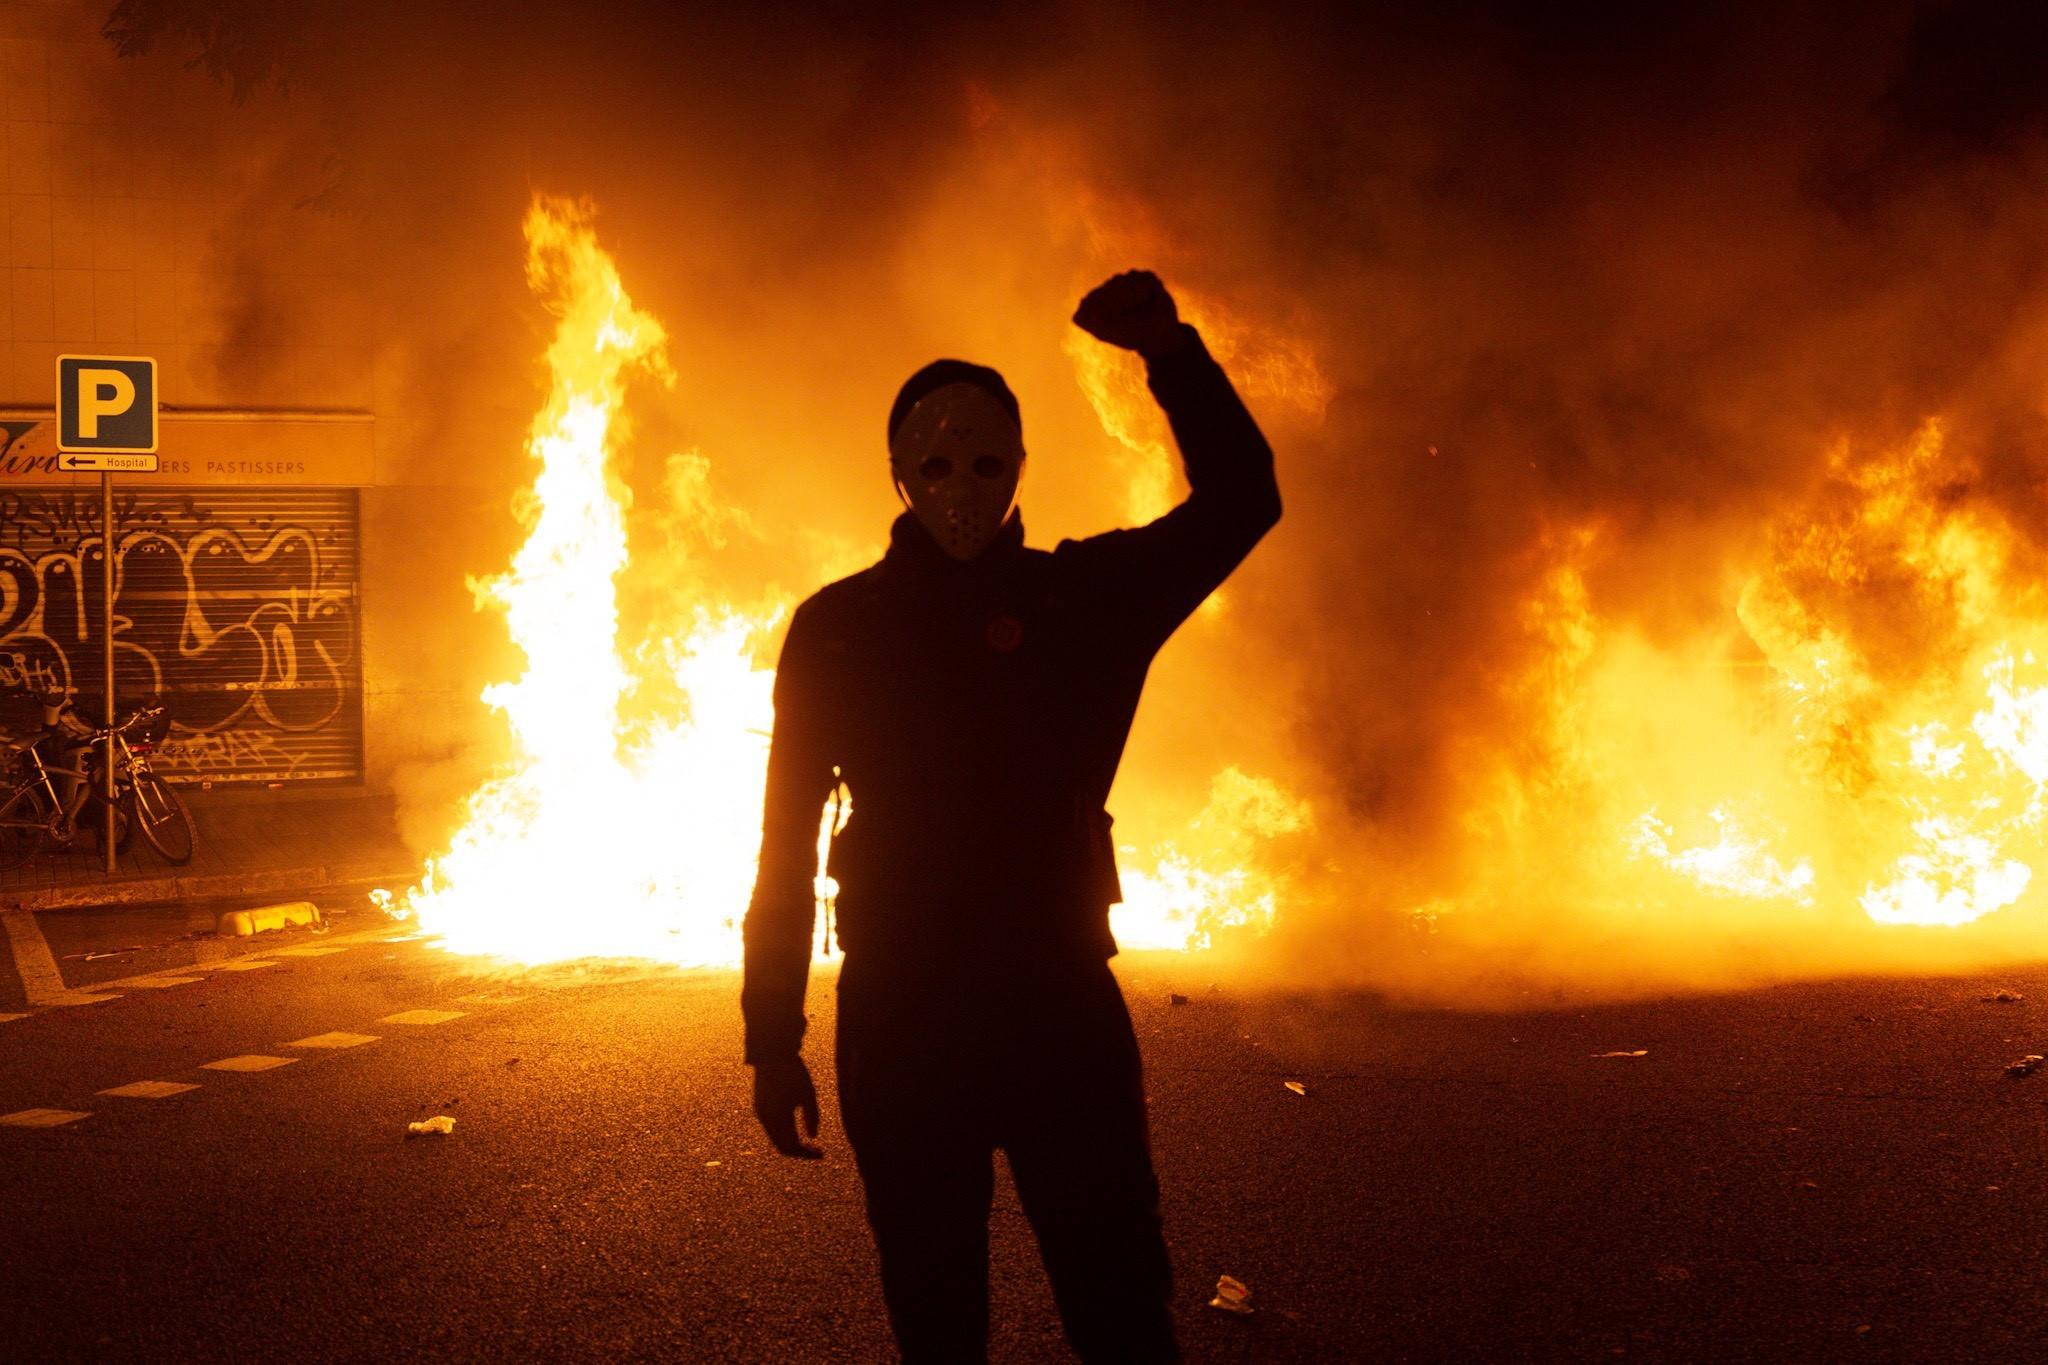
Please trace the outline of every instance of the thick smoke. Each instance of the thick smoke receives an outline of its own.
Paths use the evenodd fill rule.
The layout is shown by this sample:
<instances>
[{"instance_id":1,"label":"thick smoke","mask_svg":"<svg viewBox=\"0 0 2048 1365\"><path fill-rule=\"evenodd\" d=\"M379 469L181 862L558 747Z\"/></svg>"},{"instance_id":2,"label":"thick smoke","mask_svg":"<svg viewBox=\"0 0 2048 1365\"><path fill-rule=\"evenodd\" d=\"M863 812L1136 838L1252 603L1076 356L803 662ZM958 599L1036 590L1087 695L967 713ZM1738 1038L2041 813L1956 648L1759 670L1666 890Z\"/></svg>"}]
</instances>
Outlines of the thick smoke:
<instances>
[{"instance_id":1,"label":"thick smoke","mask_svg":"<svg viewBox=\"0 0 2048 1365\"><path fill-rule=\"evenodd\" d=\"M799 593L871 556L893 507L882 469L881 417L900 377L938 353L999 365L1022 397L1034 467L1025 507L1040 543L1117 520L1130 456L1104 435L1062 348L1077 292L1110 270L1150 264L1258 348L1300 347L1325 385L1319 402L1254 392L1279 452L1288 518L1229 590L1226 609L1162 658L1119 793L1157 811L1155 836L1192 812L1173 798L1229 762L1277 776L1318 812L1314 837L1272 850L1296 879L1273 957L1423 993L1588 977L1559 963L1616 945L1554 900L1499 903L1432 939L1409 912L1456 901L1496 852L1467 815L1482 762L1517 768L1526 800L1546 800L1542 706L1514 685L1547 646L1528 613L1573 535L1598 528L1577 576L1588 609L1672 642L1726 623L1726 574L1776 508L1813 495L1839 442L1888 449L1942 415L1956 471L1944 497L1991 507L2034 540L2048 535L2042 501L2048 91L2035 77L2048 42L2025 6L1415 6L1270 9L1073 5L974 18L955 8L722 8L321 4L294 8L128 0L113 27L143 61L205 61L238 96L253 168L241 248L258 260L321 220L341 299L245 301L251 330L316 328L337 308L377 331L385 399L409 418L400 456L509 490L538 379L539 322L518 278L518 218L532 189L590 196L638 301L669 327L676 387L641 395L632 479L651 517L669 451L702 452L688 471L732 509L690 580L736 594ZM1859 964L1885 956L1786 938L1739 966L1678 960L1649 920L1621 962L1643 985ZM481 571L503 560L483 534L445 556Z\"/></svg>"}]
</instances>

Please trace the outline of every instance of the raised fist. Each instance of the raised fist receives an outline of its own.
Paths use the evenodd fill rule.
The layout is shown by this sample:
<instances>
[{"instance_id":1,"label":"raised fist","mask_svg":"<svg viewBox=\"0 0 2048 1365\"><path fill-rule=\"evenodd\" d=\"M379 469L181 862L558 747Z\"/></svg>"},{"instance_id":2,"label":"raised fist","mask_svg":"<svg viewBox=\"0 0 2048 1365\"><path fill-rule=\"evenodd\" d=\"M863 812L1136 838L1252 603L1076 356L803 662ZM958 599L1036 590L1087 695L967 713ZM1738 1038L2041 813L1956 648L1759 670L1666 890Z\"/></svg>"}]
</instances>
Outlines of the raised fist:
<instances>
[{"instance_id":1,"label":"raised fist","mask_svg":"<svg viewBox=\"0 0 2048 1365\"><path fill-rule=\"evenodd\" d=\"M1150 355L1175 349L1184 337L1174 300L1157 276L1149 271L1137 270L1119 273L1086 294L1073 316L1074 323L1097 338L1112 345Z\"/></svg>"}]
</instances>

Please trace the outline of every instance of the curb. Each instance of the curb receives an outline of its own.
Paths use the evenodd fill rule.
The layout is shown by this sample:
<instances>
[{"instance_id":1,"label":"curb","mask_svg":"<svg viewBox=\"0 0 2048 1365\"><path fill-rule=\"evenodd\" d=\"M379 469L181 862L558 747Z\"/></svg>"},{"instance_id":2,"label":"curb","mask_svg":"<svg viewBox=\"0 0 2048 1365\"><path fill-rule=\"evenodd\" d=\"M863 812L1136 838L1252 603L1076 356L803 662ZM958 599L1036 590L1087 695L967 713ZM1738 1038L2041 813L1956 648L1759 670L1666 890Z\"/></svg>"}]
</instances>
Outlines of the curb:
<instances>
[{"instance_id":1,"label":"curb","mask_svg":"<svg viewBox=\"0 0 2048 1365\"><path fill-rule=\"evenodd\" d=\"M417 866L357 862L327 866L134 879L98 884L73 884L18 893L0 893L0 907L24 912L117 905L142 905L185 900L291 891L320 892L376 882L409 884L420 875Z\"/></svg>"}]
</instances>

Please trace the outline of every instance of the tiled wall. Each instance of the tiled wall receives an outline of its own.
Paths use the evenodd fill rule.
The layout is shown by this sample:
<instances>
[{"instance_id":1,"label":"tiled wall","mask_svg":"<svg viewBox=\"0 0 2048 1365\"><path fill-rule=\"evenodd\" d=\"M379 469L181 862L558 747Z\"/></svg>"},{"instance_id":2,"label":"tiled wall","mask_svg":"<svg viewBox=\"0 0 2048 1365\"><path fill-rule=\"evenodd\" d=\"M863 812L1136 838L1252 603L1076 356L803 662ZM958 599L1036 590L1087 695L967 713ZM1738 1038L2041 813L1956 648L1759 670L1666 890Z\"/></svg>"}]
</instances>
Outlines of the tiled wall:
<instances>
[{"instance_id":1,"label":"tiled wall","mask_svg":"<svg viewBox=\"0 0 2048 1365\"><path fill-rule=\"evenodd\" d=\"M408 298L402 279L431 278L442 265L426 246L389 241L372 212L335 213L302 205L323 174L318 151L290 153L279 123L305 111L267 91L238 104L183 52L120 60L99 31L114 2L0 3L0 407L48 407L53 400L55 355L67 351L149 354L159 359L163 402L174 406L367 409L376 413L376 477L363 491L361 607L367 785L389 790L402 772L409 788L430 787L454 756L498 742L500 723L474 700L484 679L510 667L503 627L492 615L475 613L465 576L497 566L517 536L507 508L506 462L446 460L445 417L403 403L403 346L381 343L377 306L352 272L383 272L382 299ZM505 449L516 454L532 394L524 380L489 388L512 407L496 413ZM499 245L516 289L516 217Z\"/></svg>"},{"instance_id":2,"label":"tiled wall","mask_svg":"<svg viewBox=\"0 0 2048 1365\"><path fill-rule=\"evenodd\" d=\"M1 233L6 280L0 301L0 405L46 405L51 401L55 355L71 350L155 355L159 361L166 404L370 408L374 402L371 349L344 325L320 325L327 314L349 312L346 280L319 271L321 237L346 226L323 222L318 212L262 201L262 122L275 111L260 97L236 107L219 85L176 53L121 60L99 32L112 2L41 4L0 1L0 103L6 122L0 147ZM277 231L278 214L305 216L304 232ZM260 253L248 247L259 230L268 244Z\"/></svg>"}]
</instances>

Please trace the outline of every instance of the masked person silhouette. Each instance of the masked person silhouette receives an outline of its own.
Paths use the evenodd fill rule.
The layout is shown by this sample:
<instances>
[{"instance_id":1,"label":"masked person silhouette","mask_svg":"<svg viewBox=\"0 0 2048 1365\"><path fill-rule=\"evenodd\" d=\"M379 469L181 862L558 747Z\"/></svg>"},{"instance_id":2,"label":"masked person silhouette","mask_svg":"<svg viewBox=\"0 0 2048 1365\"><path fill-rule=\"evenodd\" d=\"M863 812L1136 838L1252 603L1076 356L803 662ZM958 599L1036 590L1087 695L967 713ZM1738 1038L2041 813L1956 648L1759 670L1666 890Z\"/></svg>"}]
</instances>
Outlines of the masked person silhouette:
<instances>
[{"instance_id":1,"label":"masked person silhouette","mask_svg":"<svg viewBox=\"0 0 2048 1365\"><path fill-rule=\"evenodd\" d=\"M1181 450L1191 493L1158 521L1040 550L1026 548L1016 495L1025 457L1018 403L997 371L955 360L937 360L906 381L888 417L890 468L905 504L880 563L820 590L795 611L780 658L759 875L745 923L745 1060L754 1067L754 1112L780 1153L817 1157L818 1097L800 1051L814 927L818 834L827 796L844 782L852 814L830 847L841 946L835 1055L841 1115L863 1184L890 1319L906 1361L979 1362L986 1354L992 1152L1003 1149L1047 1268L1068 1339L1085 1362L1178 1360L1169 1310L1170 1281L1134 1031L1107 959L1116 953L1107 911L1120 897L1106 802L1153 655L1280 517L1271 450L1226 377L1154 274L1127 271L1087 294L1073 321L1100 340L1139 353Z\"/></svg>"}]
</instances>

